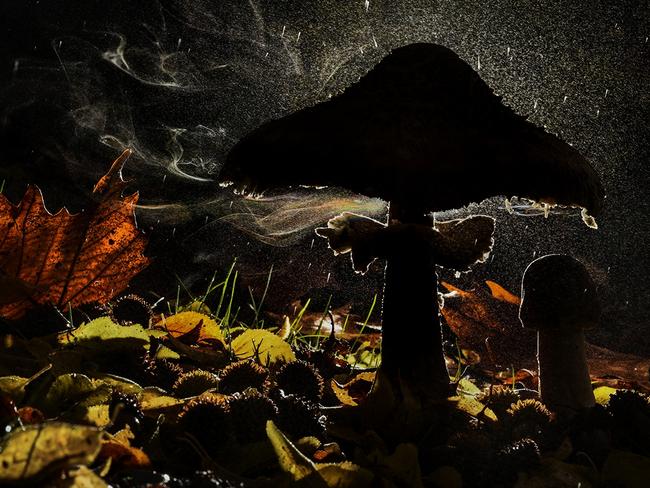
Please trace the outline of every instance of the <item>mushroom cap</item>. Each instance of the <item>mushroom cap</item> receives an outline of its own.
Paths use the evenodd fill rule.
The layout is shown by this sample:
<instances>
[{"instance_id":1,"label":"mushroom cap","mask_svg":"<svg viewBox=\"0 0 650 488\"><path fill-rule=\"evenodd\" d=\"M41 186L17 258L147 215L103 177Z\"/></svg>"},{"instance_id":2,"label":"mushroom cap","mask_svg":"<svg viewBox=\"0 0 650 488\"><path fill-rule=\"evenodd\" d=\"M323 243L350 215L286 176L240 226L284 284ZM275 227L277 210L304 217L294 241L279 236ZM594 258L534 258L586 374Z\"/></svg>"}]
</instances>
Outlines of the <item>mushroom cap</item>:
<instances>
[{"instance_id":1,"label":"mushroom cap","mask_svg":"<svg viewBox=\"0 0 650 488\"><path fill-rule=\"evenodd\" d=\"M583 207L593 216L599 215L604 194L599 177L586 159L573 147L529 122L505 106L473 69L449 49L439 45L422 43L396 48L356 83L337 96L316 105L264 124L241 139L230 151L219 178L223 184L233 183L242 191L261 191L271 188L294 186L338 186L372 197L404 202L414 207L432 211L453 209L494 196L529 198L536 201Z\"/></svg>"},{"instance_id":2,"label":"mushroom cap","mask_svg":"<svg viewBox=\"0 0 650 488\"><path fill-rule=\"evenodd\" d=\"M539 258L530 263L526 269L522 280L521 301L519 316L521 322L524 327L541 331L558 329L573 330L592 327L598 324L601 310L595 285L584 265L569 255L550 254Z\"/></svg>"}]
</instances>

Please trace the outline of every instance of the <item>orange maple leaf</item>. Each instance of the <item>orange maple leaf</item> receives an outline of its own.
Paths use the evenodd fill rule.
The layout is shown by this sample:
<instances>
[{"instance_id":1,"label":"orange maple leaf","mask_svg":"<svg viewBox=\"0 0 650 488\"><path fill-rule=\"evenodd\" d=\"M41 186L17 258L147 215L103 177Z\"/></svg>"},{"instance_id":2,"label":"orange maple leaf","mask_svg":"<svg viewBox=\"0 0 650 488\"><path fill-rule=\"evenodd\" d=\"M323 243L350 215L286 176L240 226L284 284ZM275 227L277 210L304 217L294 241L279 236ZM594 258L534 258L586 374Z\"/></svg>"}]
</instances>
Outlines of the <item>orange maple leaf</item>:
<instances>
[{"instance_id":1,"label":"orange maple leaf","mask_svg":"<svg viewBox=\"0 0 650 488\"><path fill-rule=\"evenodd\" d=\"M18 319L30 308L39 304L52 304L58 307L73 307L92 302L105 303L126 287L131 279L149 264L149 259L142 254L148 240L137 227L134 215L134 207L138 199L138 193L122 198L121 193L126 185L121 176L121 169L132 152L127 149L113 163L107 174L100 179L92 192L97 198L92 207L81 213L72 215L64 208L52 215L45 208L40 188L29 186L21 202L15 207L4 195L0 195L0 315L8 319Z\"/></svg>"}]
</instances>

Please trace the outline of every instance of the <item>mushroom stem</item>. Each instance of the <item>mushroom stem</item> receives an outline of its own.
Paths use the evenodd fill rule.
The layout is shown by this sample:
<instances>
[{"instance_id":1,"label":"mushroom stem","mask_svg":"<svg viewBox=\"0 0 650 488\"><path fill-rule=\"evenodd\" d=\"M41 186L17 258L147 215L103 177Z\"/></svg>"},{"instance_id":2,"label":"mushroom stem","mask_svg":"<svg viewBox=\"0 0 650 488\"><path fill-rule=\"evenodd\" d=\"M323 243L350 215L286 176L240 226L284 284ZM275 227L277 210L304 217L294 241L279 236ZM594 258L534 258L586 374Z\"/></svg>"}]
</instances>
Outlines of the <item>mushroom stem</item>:
<instances>
[{"instance_id":1,"label":"mushroom stem","mask_svg":"<svg viewBox=\"0 0 650 488\"><path fill-rule=\"evenodd\" d=\"M450 393L449 378L444 359L437 293L437 276L429 245L425 240L416 237L404 240L404 248L388 255L385 273L382 326L382 360L380 371L390 382L394 393L399 394L403 386L407 386L412 394L421 397L439 399L446 398ZM433 226L433 218L420 210L394 203L390 205L388 225L410 223Z\"/></svg>"},{"instance_id":2,"label":"mushroom stem","mask_svg":"<svg viewBox=\"0 0 650 488\"><path fill-rule=\"evenodd\" d=\"M565 331L551 330L538 331L537 352L539 367L539 391L542 401L553 411L570 413L595 406L595 401L585 354L585 341L583 329Z\"/></svg>"}]
</instances>

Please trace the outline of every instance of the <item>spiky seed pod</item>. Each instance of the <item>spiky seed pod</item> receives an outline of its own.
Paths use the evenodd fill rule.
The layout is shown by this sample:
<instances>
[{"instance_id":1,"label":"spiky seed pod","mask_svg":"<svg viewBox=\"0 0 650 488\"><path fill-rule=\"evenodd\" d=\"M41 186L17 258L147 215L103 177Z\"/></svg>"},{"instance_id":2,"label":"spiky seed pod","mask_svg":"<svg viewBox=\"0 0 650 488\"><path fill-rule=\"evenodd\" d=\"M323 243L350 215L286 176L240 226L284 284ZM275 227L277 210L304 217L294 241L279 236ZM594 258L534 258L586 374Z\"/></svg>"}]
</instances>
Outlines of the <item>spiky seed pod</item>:
<instances>
[{"instance_id":1,"label":"spiky seed pod","mask_svg":"<svg viewBox=\"0 0 650 488\"><path fill-rule=\"evenodd\" d=\"M152 358L148 356L145 360L144 380L145 384L158 386L166 390L170 391L177 380L185 371L177 364L169 360Z\"/></svg>"},{"instance_id":2,"label":"spiky seed pod","mask_svg":"<svg viewBox=\"0 0 650 488\"><path fill-rule=\"evenodd\" d=\"M245 486L243 482L234 481L224 478L222 474L210 471L197 471L187 480L188 482L186 486L190 486L193 488L244 488Z\"/></svg>"},{"instance_id":3,"label":"spiky seed pod","mask_svg":"<svg viewBox=\"0 0 650 488\"><path fill-rule=\"evenodd\" d=\"M138 432L144 419L144 415L140 403L135 395L117 391L112 392L109 404L109 417L112 421L112 425L106 430L110 433L114 433L125 428L128 424L134 432Z\"/></svg>"},{"instance_id":4,"label":"spiky seed pod","mask_svg":"<svg viewBox=\"0 0 650 488\"><path fill-rule=\"evenodd\" d=\"M322 399L324 382L322 377L314 367L313 365L305 361L298 360L287 363L280 368L275 377L275 385L286 394L291 394L303 397L313 402L318 402Z\"/></svg>"},{"instance_id":5,"label":"spiky seed pod","mask_svg":"<svg viewBox=\"0 0 650 488\"><path fill-rule=\"evenodd\" d=\"M619 390L610 397L607 409L612 418L613 428L611 432L614 444L639 454L646 455L650 454L650 405L648 396L634 390Z\"/></svg>"},{"instance_id":6,"label":"spiky seed pod","mask_svg":"<svg viewBox=\"0 0 650 488\"><path fill-rule=\"evenodd\" d=\"M530 399L516 401L507 411L508 416L506 420L511 429L511 434L513 439L530 438L539 440L552 421L553 415L544 404L537 400Z\"/></svg>"},{"instance_id":7,"label":"spiky seed pod","mask_svg":"<svg viewBox=\"0 0 650 488\"><path fill-rule=\"evenodd\" d=\"M487 485L482 486L514 486L518 478L518 472L527 471L540 463L540 452L537 443L533 440L528 438L524 438L507 445L502 448L491 457L489 463L482 466L480 470L483 483L489 480Z\"/></svg>"},{"instance_id":8,"label":"spiky seed pod","mask_svg":"<svg viewBox=\"0 0 650 488\"><path fill-rule=\"evenodd\" d=\"M131 294L119 298L114 303L109 306L109 315L114 322L123 325L139 324L143 326L148 326L153 316L153 311L151 306L147 301L135 294Z\"/></svg>"},{"instance_id":9,"label":"spiky seed pod","mask_svg":"<svg viewBox=\"0 0 650 488\"><path fill-rule=\"evenodd\" d=\"M267 420L276 420L278 415L278 408L272 400L253 389L249 389L242 393L236 393L228 399L228 408L230 412L235 437L239 442L244 443L261 440L266 438L266 433L265 429Z\"/></svg>"},{"instance_id":10,"label":"spiky seed pod","mask_svg":"<svg viewBox=\"0 0 650 488\"><path fill-rule=\"evenodd\" d=\"M505 446L498 452L497 457L499 461L506 465L512 465L516 466L521 470L527 470L539 464L540 460L540 451L538 445L533 439L527 438L523 438Z\"/></svg>"},{"instance_id":11,"label":"spiky seed pod","mask_svg":"<svg viewBox=\"0 0 650 488\"><path fill-rule=\"evenodd\" d=\"M175 395L180 398L185 398L198 395L210 389L218 387L219 382L218 377L212 373L198 369L180 375L174 384L172 388Z\"/></svg>"},{"instance_id":12,"label":"spiky seed pod","mask_svg":"<svg viewBox=\"0 0 650 488\"><path fill-rule=\"evenodd\" d=\"M249 388L253 388L261 390L268 375L267 371L257 364L251 361L240 361L231 364L222 370L220 378L219 392L225 394L231 394L243 391Z\"/></svg>"},{"instance_id":13,"label":"spiky seed pod","mask_svg":"<svg viewBox=\"0 0 650 488\"><path fill-rule=\"evenodd\" d=\"M185 405L178 418L178 425L186 432L194 436L209 453L214 453L233 439L232 426L228 408L225 402L216 398L216 396L205 395L191 400Z\"/></svg>"},{"instance_id":14,"label":"spiky seed pod","mask_svg":"<svg viewBox=\"0 0 650 488\"><path fill-rule=\"evenodd\" d=\"M478 400L487 405L495 414L499 420L503 420L507 415L507 411L513 403L515 403L520 400L518 393L510 387L497 385L489 389L478 397Z\"/></svg>"},{"instance_id":15,"label":"spiky seed pod","mask_svg":"<svg viewBox=\"0 0 650 488\"><path fill-rule=\"evenodd\" d=\"M301 396L293 395L284 395L280 393L274 399L278 408L278 427L288 436L294 439L298 439L307 436L322 436L325 432L325 428L326 418L321 414L319 406Z\"/></svg>"},{"instance_id":16,"label":"spiky seed pod","mask_svg":"<svg viewBox=\"0 0 650 488\"><path fill-rule=\"evenodd\" d=\"M611 395L607 407L608 412L613 416L615 420L627 419L631 413L638 413L650 417L650 402L648 396L635 390L618 390Z\"/></svg>"}]
</instances>

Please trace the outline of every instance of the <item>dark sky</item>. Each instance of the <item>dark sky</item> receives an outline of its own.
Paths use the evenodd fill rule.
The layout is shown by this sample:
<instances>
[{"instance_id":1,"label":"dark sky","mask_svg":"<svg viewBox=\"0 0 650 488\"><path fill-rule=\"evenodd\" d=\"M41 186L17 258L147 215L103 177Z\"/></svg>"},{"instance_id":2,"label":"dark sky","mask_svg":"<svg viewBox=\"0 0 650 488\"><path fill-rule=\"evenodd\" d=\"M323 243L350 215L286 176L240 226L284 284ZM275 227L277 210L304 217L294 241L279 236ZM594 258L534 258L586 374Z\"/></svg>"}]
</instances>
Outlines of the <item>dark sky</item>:
<instances>
[{"instance_id":1,"label":"dark sky","mask_svg":"<svg viewBox=\"0 0 650 488\"><path fill-rule=\"evenodd\" d=\"M381 283L381 266L364 279L353 276L345 259L332 259L321 241L312 242L311 229L350 205L349 196L330 191L313 198L295 194L252 204L235 200L214 183L225 154L237 139L264 121L320 101L350 85L394 47L420 41L440 43L457 51L510 106L566 140L590 159L602 178L608 197L597 231L585 227L576 216L553 215L549 218L509 215L498 198L470 210L489 213L497 218L497 240L493 259L462 282L491 278L517 291L523 270L534 257L551 252L567 252L584 261L601 287L606 313L600 340L632 351L650 352L648 258L648 130L650 86L650 9L648 1L587 1L555 2L382 0L268 1L171 0L131 2L3 0L0 4L2 55L0 71L0 174L10 199L19 199L27 182L39 183L52 210L65 204L78 209L97 178L125 144L137 151L125 170L142 196L139 220L146 226L156 225L157 253L172 247L183 257L176 272L190 285L237 256L248 277L264 276L271 264L275 265L272 293L278 303L313 289L327 288L345 300L367 301ZM354 208L380 217L383 208L379 202L360 200Z\"/></svg>"}]
</instances>

